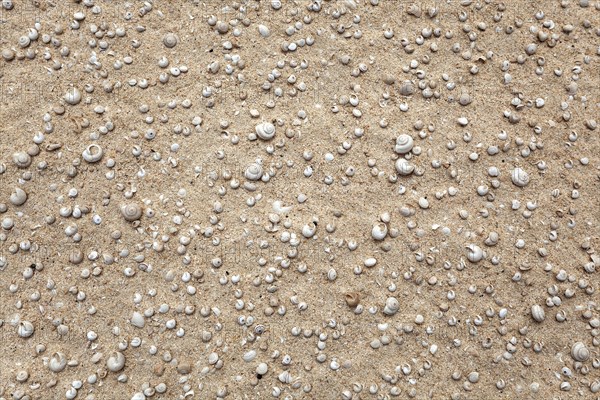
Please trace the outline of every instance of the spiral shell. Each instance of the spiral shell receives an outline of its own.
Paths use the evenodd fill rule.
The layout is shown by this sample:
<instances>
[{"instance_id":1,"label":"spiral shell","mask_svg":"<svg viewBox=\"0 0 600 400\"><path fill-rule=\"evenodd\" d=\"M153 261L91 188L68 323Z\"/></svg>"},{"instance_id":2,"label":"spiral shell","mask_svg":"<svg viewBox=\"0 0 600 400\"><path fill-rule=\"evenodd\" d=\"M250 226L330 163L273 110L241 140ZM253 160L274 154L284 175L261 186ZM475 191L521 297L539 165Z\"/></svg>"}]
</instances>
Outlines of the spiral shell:
<instances>
[{"instance_id":1,"label":"spiral shell","mask_svg":"<svg viewBox=\"0 0 600 400\"><path fill-rule=\"evenodd\" d=\"M590 352L589 350L584 343L580 342L575 342L577 343L574 343L571 349L571 355L573 359L580 362L584 362L588 360L590 356Z\"/></svg>"},{"instance_id":2,"label":"spiral shell","mask_svg":"<svg viewBox=\"0 0 600 400\"><path fill-rule=\"evenodd\" d=\"M100 161L103 155L103 150L99 145L95 144L91 144L82 152L82 156L86 162L90 163L94 163Z\"/></svg>"},{"instance_id":3,"label":"spiral shell","mask_svg":"<svg viewBox=\"0 0 600 400\"><path fill-rule=\"evenodd\" d=\"M410 162L403 158L400 158L396 161L395 165L396 171L401 175L406 176L412 174L415 168Z\"/></svg>"},{"instance_id":4,"label":"spiral shell","mask_svg":"<svg viewBox=\"0 0 600 400\"><path fill-rule=\"evenodd\" d=\"M22 189L17 187L14 191L10 196L9 199L11 203L12 204L16 206L20 206L24 204L27 200L27 193Z\"/></svg>"},{"instance_id":5,"label":"spiral shell","mask_svg":"<svg viewBox=\"0 0 600 400\"><path fill-rule=\"evenodd\" d=\"M125 220L131 222L135 221L140 219L142 215L142 211L141 207L136 204L132 203L124 204L121 208L121 212Z\"/></svg>"},{"instance_id":6,"label":"spiral shell","mask_svg":"<svg viewBox=\"0 0 600 400\"><path fill-rule=\"evenodd\" d=\"M52 355L52 356L49 361L48 366L51 371L57 373L63 371L66 367L67 363L67 359L65 355L61 352L57 352Z\"/></svg>"},{"instance_id":7,"label":"spiral shell","mask_svg":"<svg viewBox=\"0 0 600 400\"><path fill-rule=\"evenodd\" d=\"M304 225L302 229L302 235L306 238L310 238L314 236L316 232L316 226L313 221L311 223Z\"/></svg>"},{"instance_id":8,"label":"spiral shell","mask_svg":"<svg viewBox=\"0 0 600 400\"><path fill-rule=\"evenodd\" d=\"M176 46L178 42L178 39L176 35L172 33L167 33L163 38L163 45L168 48L172 48Z\"/></svg>"},{"instance_id":9,"label":"spiral shell","mask_svg":"<svg viewBox=\"0 0 600 400\"><path fill-rule=\"evenodd\" d=\"M13 155L13 161L16 166L20 168L26 168L30 166L31 162L31 157L25 152L15 152Z\"/></svg>"},{"instance_id":10,"label":"spiral shell","mask_svg":"<svg viewBox=\"0 0 600 400\"><path fill-rule=\"evenodd\" d=\"M256 181L262 178L263 172L262 166L258 163L251 163L246 169L244 173L245 178L251 181Z\"/></svg>"},{"instance_id":11,"label":"spiral shell","mask_svg":"<svg viewBox=\"0 0 600 400\"><path fill-rule=\"evenodd\" d=\"M384 314L389 315L393 315L397 313L399 309L399 304L398 300L394 297L389 297L386 301L383 311Z\"/></svg>"},{"instance_id":12,"label":"spiral shell","mask_svg":"<svg viewBox=\"0 0 600 400\"><path fill-rule=\"evenodd\" d=\"M384 223L380 222L373 225L371 233L372 238L375 240L380 241L384 240L387 235L388 231L387 225Z\"/></svg>"},{"instance_id":13,"label":"spiral shell","mask_svg":"<svg viewBox=\"0 0 600 400\"><path fill-rule=\"evenodd\" d=\"M542 322L545 318L545 313L543 309L540 305L534 304L531 308L531 314L533 319L537 322Z\"/></svg>"},{"instance_id":14,"label":"spiral shell","mask_svg":"<svg viewBox=\"0 0 600 400\"><path fill-rule=\"evenodd\" d=\"M528 185L529 181L529 176L526 171L518 167L514 169L513 168L511 175L511 179L514 185L518 186L519 187L524 187Z\"/></svg>"},{"instance_id":15,"label":"spiral shell","mask_svg":"<svg viewBox=\"0 0 600 400\"><path fill-rule=\"evenodd\" d=\"M267 122L263 122L255 126L256 133L259 138L263 140L269 140L273 138L275 134L275 126L271 123Z\"/></svg>"},{"instance_id":16,"label":"spiral shell","mask_svg":"<svg viewBox=\"0 0 600 400\"><path fill-rule=\"evenodd\" d=\"M396 140L396 144L394 149L396 153L401 154L405 154L411 151L413 147L414 143L413 139L410 135L406 134L402 134L398 136Z\"/></svg>"},{"instance_id":17,"label":"spiral shell","mask_svg":"<svg viewBox=\"0 0 600 400\"><path fill-rule=\"evenodd\" d=\"M71 105L77 105L81 100L81 93L78 89L73 87L68 90L64 97L65 102Z\"/></svg>"},{"instance_id":18,"label":"spiral shell","mask_svg":"<svg viewBox=\"0 0 600 400\"><path fill-rule=\"evenodd\" d=\"M125 364L125 356L120 352L115 352L106 360L106 365L109 371L114 372L118 372L122 370L124 368Z\"/></svg>"},{"instance_id":19,"label":"spiral shell","mask_svg":"<svg viewBox=\"0 0 600 400\"><path fill-rule=\"evenodd\" d=\"M484 256L484 252L483 251L479 246L472 244L466 246L467 250L468 250L467 255L468 260L474 263L476 263L482 260Z\"/></svg>"},{"instance_id":20,"label":"spiral shell","mask_svg":"<svg viewBox=\"0 0 600 400\"><path fill-rule=\"evenodd\" d=\"M21 321L18 326L17 331L18 335L23 338L27 338L33 335L34 331L34 327L32 323L28 321Z\"/></svg>"}]
</instances>

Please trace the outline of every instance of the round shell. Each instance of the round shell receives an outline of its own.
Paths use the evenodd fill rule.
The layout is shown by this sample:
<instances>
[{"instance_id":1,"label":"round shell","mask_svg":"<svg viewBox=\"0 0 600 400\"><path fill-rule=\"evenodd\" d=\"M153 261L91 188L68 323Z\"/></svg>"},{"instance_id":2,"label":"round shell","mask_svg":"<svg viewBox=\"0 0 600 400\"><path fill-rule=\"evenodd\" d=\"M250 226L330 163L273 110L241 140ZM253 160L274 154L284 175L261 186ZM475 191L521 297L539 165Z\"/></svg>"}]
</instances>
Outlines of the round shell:
<instances>
[{"instance_id":1,"label":"round shell","mask_svg":"<svg viewBox=\"0 0 600 400\"><path fill-rule=\"evenodd\" d=\"M164 46L168 48L172 48L176 46L178 42L178 39L176 35L172 33L167 33L163 38L163 42Z\"/></svg>"},{"instance_id":2,"label":"round shell","mask_svg":"<svg viewBox=\"0 0 600 400\"><path fill-rule=\"evenodd\" d=\"M26 168L30 166L31 162L31 157L25 152L17 152L13 154L13 161L17 167L22 168Z\"/></svg>"},{"instance_id":3,"label":"round shell","mask_svg":"<svg viewBox=\"0 0 600 400\"><path fill-rule=\"evenodd\" d=\"M533 319L537 322L542 322L545 318L545 313L543 309L540 305L534 304L531 308L531 314Z\"/></svg>"},{"instance_id":4,"label":"round shell","mask_svg":"<svg viewBox=\"0 0 600 400\"><path fill-rule=\"evenodd\" d=\"M411 151L413 147L414 143L413 139L410 135L406 134L402 134L398 136L396 140L396 144L394 149L396 153L401 154L405 154Z\"/></svg>"},{"instance_id":5,"label":"round shell","mask_svg":"<svg viewBox=\"0 0 600 400\"><path fill-rule=\"evenodd\" d=\"M32 323L28 321L21 321L18 326L17 331L18 335L23 338L27 338L33 335L34 331L34 327Z\"/></svg>"},{"instance_id":6,"label":"round shell","mask_svg":"<svg viewBox=\"0 0 600 400\"><path fill-rule=\"evenodd\" d=\"M409 161L403 158L400 158L396 161L395 165L396 171L401 175L406 176L412 174L415 168Z\"/></svg>"},{"instance_id":7,"label":"round shell","mask_svg":"<svg viewBox=\"0 0 600 400\"><path fill-rule=\"evenodd\" d=\"M81 100L81 93L78 89L73 87L69 89L66 93L64 97L65 102L71 105L78 105Z\"/></svg>"},{"instance_id":8,"label":"round shell","mask_svg":"<svg viewBox=\"0 0 600 400\"><path fill-rule=\"evenodd\" d=\"M400 84L400 94L403 96L411 96L414 92L415 90L414 85L410 80L406 80Z\"/></svg>"},{"instance_id":9,"label":"round shell","mask_svg":"<svg viewBox=\"0 0 600 400\"><path fill-rule=\"evenodd\" d=\"M67 362L67 360L66 355L60 352L55 352L52 356L49 361L48 366L50 370L57 373L62 371L66 368Z\"/></svg>"},{"instance_id":10,"label":"round shell","mask_svg":"<svg viewBox=\"0 0 600 400\"><path fill-rule=\"evenodd\" d=\"M9 199L11 203L12 204L16 206L20 206L24 204L27 200L27 196L26 192L22 189L17 187L14 191L10 196Z\"/></svg>"},{"instance_id":11,"label":"round shell","mask_svg":"<svg viewBox=\"0 0 600 400\"><path fill-rule=\"evenodd\" d=\"M373 239L379 241L384 240L387 235L388 231L387 225L384 223L380 222L373 225L371 235Z\"/></svg>"},{"instance_id":12,"label":"round shell","mask_svg":"<svg viewBox=\"0 0 600 400\"><path fill-rule=\"evenodd\" d=\"M514 185L518 186L519 187L524 187L528 185L529 181L529 176L526 171L518 167L514 169L513 168L511 175L511 179Z\"/></svg>"},{"instance_id":13,"label":"round shell","mask_svg":"<svg viewBox=\"0 0 600 400\"><path fill-rule=\"evenodd\" d=\"M573 359L580 362L584 362L588 360L590 356L590 352L589 350L584 343L580 342L575 342L577 343L574 343L571 349L571 355Z\"/></svg>"},{"instance_id":14,"label":"round shell","mask_svg":"<svg viewBox=\"0 0 600 400\"><path fill-rule=\"evenodd\" d=\"M273 138L275 134L275 127L272 123L268 122L263 122L255 126L256 133L259 138L263 140L269 140Z\"/></svg>"},{"instance_id":15,"label":"round shell","mask_svg":"<svg viewBox=\"0 0 600 400\"><path fill-rule=\"evenodd\" d=\"M467 252L467 256L468 260L474 263L476 263L482 260L484 256L483 250L478 246L473 244L471 244L466 247L468 251Z\"/></svg>"},{"instance_id":16,"label":"round shell","mask_svg":"<svg viewBox=\"0 0 600 400\"><path fill-rule=\"evenodd\" d=\"M251 181L256 181L262 178L263 172L261 165L258 163L251 163L246 169L244 173L245 178Z\"/></svg>"},{"instance_id":17,"label":"round shell","mask_svg":"<svg viewBox=\"0 0 600 400\"><path fill-rule=\"evenodd\" d=\"M135 221L140 219L142 215L142 211L141 207L136 204L132 203L128 203L130 204L126 204L121 207L121 212L125 220L131 222Z\"/></svg>"},{"instance_id":18,"label":"round shell","mask_svg":"<svg viewBox=\"0 0 600 400\"><path fill-rule=\"evenodd\" d=\"M385 306L383 310L383 313L387 315L394 315L399 309L399 304L398 300L394 297L389 297L386 301Z\"/></svg>"},{"instance_id":19,"label":"round shell","mask_svg":"<svg viewBox=\"0 0 600 400\"><path fill-rule=\"evenodd\" d=\"M91 144L82 152L82 156L86 162L90 163L94 163L100 161L103 155L103 150L99 145L95 144Z\"/></svg>"},{"instance_id":20,"label":"round shell","mask_svg":"<svg viewBox=\"0 0 600 400\"><path fill-rule=\"evenodd\" d=\"M345 294L345 299L346 303L348 306L353 308L357 306L360 302L360 296L358 292L349 292Z\"/></svg>"},{"instance_id":21,"label":"round shell","mask_svg":"<svg viewBox=\"0 0 600 400\"><path fill-rule=\"evenodd\" d=\"M124 368L125 364L125 357L122 353L118 352L115 352L107 359L106 364L109 371L114 372L118 372L122 370Z\"/></svg>"}]
</instances>

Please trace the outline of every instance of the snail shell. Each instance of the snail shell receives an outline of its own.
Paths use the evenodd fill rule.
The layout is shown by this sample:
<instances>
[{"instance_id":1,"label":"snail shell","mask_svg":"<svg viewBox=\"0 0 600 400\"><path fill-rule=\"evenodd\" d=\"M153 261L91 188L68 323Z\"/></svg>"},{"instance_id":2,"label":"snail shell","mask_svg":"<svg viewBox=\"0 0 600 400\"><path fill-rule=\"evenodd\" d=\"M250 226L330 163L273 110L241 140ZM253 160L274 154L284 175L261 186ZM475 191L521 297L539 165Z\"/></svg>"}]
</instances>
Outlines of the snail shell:
<instances>
[{"instance_id":1,"label":"snail shell","mask_svg":"<svg viewBox=\"0 0 600 400\"><path fill-rule=\"evenodd\" d=\"M13 161L17 167L22 168L26 168L30 166L31 162L31 157L25 152L15 152L13 155Z\"/></svg>"},{"instance_id":2,"label":"snail shell","mask_svg":"<svg viewBox=\"0 0 600 400\"><path fill-rule=\"evenodd\" d=\"M48 366L50 370L57 373L62 371L66 368L67 362L67 360L66 355L60 352L55 352L52 356L49 362Z\"/></svg>"},{"instance_id":3,"label":"snail shell","mask_svg":"<svg viewBox=\"0 0 600 400\"><path fill-rule=\"evenodd\" d=\"M540 305L534 304L531 308L531 314L533 318L536 322L542 322L545 318L545 313L543 309Z\"/></svg>"},{"instance_id":4,"label":"snail shell","mask_svg":"<svg viewBox=\"0 0 600 400\"><path fill-rule=\"evenodd\" d=\"M360 302L360 296L358 292L349 292L345 294L345 299L346 303L348 306L353 308L357 306Z\"/></svg>"},{"instance_id":5,"label":"snail shell","mask_svg":"<svg viewBox=\"0 0 600 400\"><path fill-rule=\"evenodd\" d=\"M400 86L400 94L403 96L411 96L414 92L414 87L413 83L409 80L405 80Z\"/></svg>"},{"instance_id":6,"label":"snail shell","mask_svg":"<svg viewBox=\"0 0 600 400\"><path fill-rule=\"evenodd\" d=\"M415 168L409 161L403 158L400 158L396 161L395 165L396 171L401 175L406 176L412 174Z\"/></svg>"},{"instance_id":7,"label":"snail shell","mask_svg":"<svg viewBox=\"0 0 600 400\"><path fill-rule=\"evenodd\" d=\"M91 144L82 152L82 156L86 162L91 163L99 162L103 155L103 150L99 145L95 144Z\"/></svg>"},{"instance_id":8,"label":"snail shell","mask_svg":"<svg viewBox=\"0 0 600 400\"><path fill-rule=\"evenodd\" d=\"M476 263L482 260L484 256L483 250L478 246L473 244L471 244L466 247L468 251L467 256L468 260L474 263Z\"/></svg>"},{"instance_id":9,"label":"snail shell","mask_svg":"<svg viewBox=\"0 0 600 400\"><path fill-rule=\"evenodd\" d=\"M311 223L304 225L302 229L302 234L305 238L309 238L313 237L316 232L316 226L312 221Z\"/></svg>"},{"instance_id":10,"label":"snail shell","mask_svg":"<svg viewBox=\"0 0 600 400\"><path fill-rule=\"evenodd\" d=\"M246 169L244 173L245 178L251 181L256 181L262 178L263 172L262 166L258 163L251 163Z\"/></svg>"},{"instance_id":11,"label":"snail shell","mask_svg":"<svg viewBox=\"0 0 600 400\"><path fill-rule=\"evenodd\" d=\"M11 203L12 204L16 206L20 206L24 204L27 200L27 196L26 192L22 189L17 187L14 192L10 195L9 199Z\"/></svg>"},{"instance_id":12,"label":"snail shell","mask_svg":"<svg viewBox=\"0 0 600 400\"><path fill-rule=\"evenodd\" d=\"M73 87L68 90L64 97L65 102L71 105L77 105L81 100L81 93L78 89Z\"/></svg>"},{"instance_id":13,"label":"snail shell","mask_svg":"<svg viewBox=\"0 0 600 400\"><path fill-rule=\"evenodd\" d=\"M32 323L28 321L21 321L18 326L17 331L18 335L23 338L27 338L33 335L34 331L34 327Z\"/></svg>"},{"instance_id":14,"label":"snail shell","mask_svg":"<svg viewBox=\"0 0 600 400\"><path fill-rule=\"evenodd\" d=\"M373 239L379 241L384 240L387 235L388 231L387 225L384 223L380 222L373 225L371 235Z\"/></svg>"},{"instance_id":15,"label":"snail shell","mask_svg":"<svg viewBox=\"0 0 600 400\"><path fill-rule=\"evenodd\" d=\"M586 347L584 343L580 342L575 342L577 343L574 343L571 349L571 355L573 359L580 362L584 362L588 360L590 356L590 352L588 348Z\"/></svg>"},{"instance_id":16,"label":"snail shell","mask_svg":"<svg viewBox=\"0 0 600 400\"><path fill-rule=\"evenodd\" d=\"M176 46L178 42L178 39L176 35L172 33L167 33L163 38L163 42L164 46L168 48L172 48Z\"/></svg>"},{"instance_id":17,"label":"snail shell","mask_svg":"<svg viewBox=\"0 0 600 400\"><path fill-rule=\"evenodd\" d=\"M114 352L107 360L106 363L108 370L112 372L118 372L124 368L125 364L125 357L122 353L118 352Z\"/></svg>"},{"instance_id":18,"label":"snail shell","mask_svg":"<svg viewBox=\"0 0 600 400\"><path fill-rule=\"evenodd\" d=\"M269 140L273 138L275 134L275 126L271 123L267 122L264 122L257 125L256 125L255 129L258 137L263 140Z\"/></svg>"},{"instance_id":19,"label":"snail shell","mask_svg":"<svg viewBox=\"0 0 600 400\"><path fill-rule=\"evenodd\" d=\"M511 175L511 179L514 185L518 186L519 187L524 187L528 185L529 181L529 175L523 169L517 167L517 168L513 169Z\"/></svg>"},{"instance_id":20,"label":"snail shell","mask_svg":"<svg viewBox=\"0 0 600 400\"><path fill-rule=\"evenodd\" d=\"M383 311L384 314L389 315L394 315L399 309L399 304L398 300L394 297L389 297L386 301Z\"/></svg>"},{"instance_id":21,"label":"snail shell","mask_svg":"<svg viewBox=\"0 0 600 400\"><path fill-rule=\"evenodd\" d=\"M130 203L123 205L121 208L121 212L125 220L131 222L135 221L140 219L142 214L142 209L137 204L131 203Z\"/></svg>"},{"instance_id":22,"label":"snail shell","mask_svg":"<svg viewBox=\"0 0 600 400\"><path fill-rule=\"evenodd\" d=\"M410 135L406 134L401 134L396 138L395 152L399 154L405 154L411 151L413 147L414 143L413 139Z\"/></svg>"}]
</instances>

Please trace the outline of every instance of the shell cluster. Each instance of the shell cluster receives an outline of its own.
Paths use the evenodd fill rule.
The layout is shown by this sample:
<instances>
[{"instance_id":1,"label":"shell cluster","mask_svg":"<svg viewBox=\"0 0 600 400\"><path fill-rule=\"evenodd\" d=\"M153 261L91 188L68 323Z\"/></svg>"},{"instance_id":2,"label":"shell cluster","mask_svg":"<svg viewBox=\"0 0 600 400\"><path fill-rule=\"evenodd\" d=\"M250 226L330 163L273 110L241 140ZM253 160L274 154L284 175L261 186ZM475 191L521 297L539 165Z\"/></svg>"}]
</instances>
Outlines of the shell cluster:
<instances>
[{"instance_id":1,"label":"shell cluster","mask_svg":"<svg viewBox=\"0 0 600 400\"><path fill-rule=\"evenodd\" d=\"M471 0L418 2L371 0L117 2L1 0L0 5L0 335L0 400L63 399L385 399L590 398L600 395L600 137L600 0L564 0L536 2Z\"/></svg>"}]
</instances>

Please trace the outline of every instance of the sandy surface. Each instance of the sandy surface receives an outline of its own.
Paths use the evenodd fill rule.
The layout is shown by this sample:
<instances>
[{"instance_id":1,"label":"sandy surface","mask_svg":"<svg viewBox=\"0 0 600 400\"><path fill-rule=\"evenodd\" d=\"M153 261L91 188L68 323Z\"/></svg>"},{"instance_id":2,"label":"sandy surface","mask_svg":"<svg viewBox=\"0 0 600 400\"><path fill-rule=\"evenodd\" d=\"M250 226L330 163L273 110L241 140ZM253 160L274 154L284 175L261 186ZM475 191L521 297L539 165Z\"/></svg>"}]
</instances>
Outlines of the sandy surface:
<instances>
[{"instance_id":1,"label":"sandy surface","mask_svg":"<svg viewBox=\"0 0 600 400\"><path fill-rule=\"evenodd\" d=\"M321 10L309 10L310 1L283 2L280 8L268 1L84 2L3 1L0 26L0 399L139 399L222 398L238 399L533 398L592 398L600 394L600 254L600 17L600 1L430 1L422 3L379 0L315 1ZM402 134L411 136L412 152L396 154L396 139ZM272 139L256 139L256 126L276 128ZM84 151L93 143L103 150L99 161ZM409 174L400 176L396 159L404 157ZM125 219L121 207L129 206L135 221Z\"/></svg>"}]
</instances>

